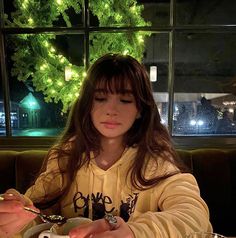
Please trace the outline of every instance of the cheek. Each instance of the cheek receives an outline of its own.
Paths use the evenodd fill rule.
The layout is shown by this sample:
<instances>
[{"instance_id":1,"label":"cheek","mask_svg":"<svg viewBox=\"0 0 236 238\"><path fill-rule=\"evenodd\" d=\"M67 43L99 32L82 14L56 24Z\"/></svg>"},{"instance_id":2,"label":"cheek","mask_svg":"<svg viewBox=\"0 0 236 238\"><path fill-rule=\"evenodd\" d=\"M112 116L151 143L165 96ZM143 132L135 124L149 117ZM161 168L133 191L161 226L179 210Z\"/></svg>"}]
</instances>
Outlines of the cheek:
<instances>
[{"instance_id":1,"label":"cheek","mask_svg":"<svg viewBox=\"0 0 236 238\"><path fill-rule=\"evenodd\" d=\"M94 106L91 111L90 114L91 119L94 125L96 125L96 122L100 120L99 119L101 116L101 107Z\"/></svg>"}]
</instances>

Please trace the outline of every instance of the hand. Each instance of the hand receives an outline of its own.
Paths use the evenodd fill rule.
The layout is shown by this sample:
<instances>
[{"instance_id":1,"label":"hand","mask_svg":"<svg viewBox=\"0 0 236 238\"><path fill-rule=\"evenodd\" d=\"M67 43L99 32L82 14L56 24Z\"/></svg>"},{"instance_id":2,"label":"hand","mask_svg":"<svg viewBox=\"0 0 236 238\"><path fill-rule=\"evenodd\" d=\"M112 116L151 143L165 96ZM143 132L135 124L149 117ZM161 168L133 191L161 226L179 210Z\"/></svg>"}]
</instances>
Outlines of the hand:
<instances>
[{"instance_id":1,"label":"hand","mask_svg":"<svg viewBox=\"0 0 236 238\"><path fill-rule=\"evenodd\" d=\"M116 217L117 219L117 228L114 230L110 230L110 226L109 225L105 219L100 219L95 221L91 223L85 224L78 227L72 229L69 234L70 238L118 238L122 237L123 238L134 238L134 235L127 223L125 223L123 219L120 217Z\"/></svg>"},{"instance_id":2,"label":"hand","mask_svg":"<svg viewBox=\"0 0 236 238\"><path fill-rule=\"evenodd\" d=\"M0 202L0 237L10 237L19 232L22 228L36 217L37 216L24 210L24 206L27 206L31 208L35 208L25 197L15 190L13 189L9 189L1 196L4 200Z\"/></svg>"}]
</instances>

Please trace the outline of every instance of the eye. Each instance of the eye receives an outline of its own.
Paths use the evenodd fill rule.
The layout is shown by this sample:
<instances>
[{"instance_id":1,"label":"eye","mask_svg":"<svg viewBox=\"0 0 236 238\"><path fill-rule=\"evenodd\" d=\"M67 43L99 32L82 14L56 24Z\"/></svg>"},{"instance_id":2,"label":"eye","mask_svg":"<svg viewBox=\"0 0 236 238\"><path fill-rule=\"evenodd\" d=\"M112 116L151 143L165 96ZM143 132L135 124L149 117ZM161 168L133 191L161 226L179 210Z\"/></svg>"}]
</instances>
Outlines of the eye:
<instances>
[{"instance_id":1,"label":"eye","mask_svg":"<svg viewBox=\"0 0 236 238\"><path fill-rule=\"evenodd\" d=\"M133 101L129 99L120 99L121 102L127 104L134 102Z\"/></svg>"},{"instance_id":2,"label":"eye","mask_svg":"<svg viewBox=\"0 0 236 238\"><path fill-rule=\"evenodd\" d=\"M102 102L106 100L106 97L102 96L96 96L95 95L94 100L98 102Z\"/></svg>"}]
</instances>

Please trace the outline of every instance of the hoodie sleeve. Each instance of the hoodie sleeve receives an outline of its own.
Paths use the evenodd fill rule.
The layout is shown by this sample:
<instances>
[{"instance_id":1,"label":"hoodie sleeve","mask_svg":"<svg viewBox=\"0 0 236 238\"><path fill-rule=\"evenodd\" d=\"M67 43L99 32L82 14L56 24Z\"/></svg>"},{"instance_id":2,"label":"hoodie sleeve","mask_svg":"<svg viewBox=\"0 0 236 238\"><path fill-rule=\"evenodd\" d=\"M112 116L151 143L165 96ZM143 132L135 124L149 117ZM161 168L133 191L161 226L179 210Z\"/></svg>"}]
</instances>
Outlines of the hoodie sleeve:
<instances>
[{"instance_id":1,"label":"hoodie sleeve","mask_svg":"<svg viewBox=\"0 0 236 238\"><path fill-rule=\"evenodd\" d=\"M128 223L136 238L182 238L194 231L213 231L209 219L209 213L207 205L200 196L199 188L195 179L191 174L183 174L179 173L168 178L163 181L154 188L154 194L149 196L155 196L154 199L157 203L157 206L161 212L152 212L150 211L133 218Z\"/></svg>"}]
</instances>

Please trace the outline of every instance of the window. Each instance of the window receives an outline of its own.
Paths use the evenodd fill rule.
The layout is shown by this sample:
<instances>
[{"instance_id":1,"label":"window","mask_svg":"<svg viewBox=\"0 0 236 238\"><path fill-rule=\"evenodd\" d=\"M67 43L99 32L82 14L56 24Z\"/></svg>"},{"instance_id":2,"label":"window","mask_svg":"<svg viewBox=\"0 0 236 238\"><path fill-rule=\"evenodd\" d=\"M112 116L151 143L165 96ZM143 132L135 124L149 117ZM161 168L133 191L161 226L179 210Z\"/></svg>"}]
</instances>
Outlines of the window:
<instances>
[{"instance_id":1,"label":"window","mask_svg":"<svg viewBox=\"0 0 236 238\"><path fill-rule=\"evenodd\" d=\"M177 135L201 135L208 134L213 135L230 134L228 135L236 134L235 120L236 108L235 86L236 64L235 53L231 50L235 48L236 34L230 33L176 33L175 71L174 100L173 134Z\"/></svg>"},{"instance_id":2,"label":"window","mask_svg":"<svg viewBox=\"0 0 236 238\"><path fill-rule=\"evenodd\" d=\"M22 138L34 138L34 143L43 146L51 137L52 141L63 130L68 115L68 111L73 101L78 95L80 86L87 69L92 62L102 55L109 52L119 52L125 54L130 54L141 61L149 72L152 83L154 96L161 115L162 123L166 125L177 144L193 143L194 139L202 140L210 138L217 144L217 138L222 146L222 140L228 145L235 144L236 126L236 42L236 16L234 12L236 5L235 0L149 0L117 1L115 5L110 1L71 0L64 3L63 1L21 0L14 1L0 0L3 11L1 19L5 19L0 28L1 40L1 82L3 86L0 90L0 141Z\"/></svg>"}]
</instances>

